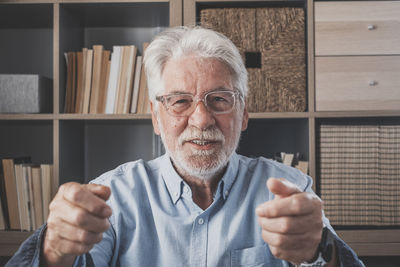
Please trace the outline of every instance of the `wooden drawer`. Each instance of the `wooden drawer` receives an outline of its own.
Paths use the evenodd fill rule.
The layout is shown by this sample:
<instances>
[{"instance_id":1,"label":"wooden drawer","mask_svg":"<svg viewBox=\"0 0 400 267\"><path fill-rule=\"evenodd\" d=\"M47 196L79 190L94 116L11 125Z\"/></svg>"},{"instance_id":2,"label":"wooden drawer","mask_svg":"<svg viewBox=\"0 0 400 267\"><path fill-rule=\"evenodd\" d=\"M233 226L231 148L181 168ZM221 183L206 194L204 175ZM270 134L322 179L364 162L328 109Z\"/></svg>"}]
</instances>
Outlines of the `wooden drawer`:
<instances>
[{"instance_id":1,"label":"wooden drawer","mask_svg":"<svg viewBox=\"0 0 400 267\"><path fill-rule=\"evenodd\" d=\"M350 57L315 57L316 81L316 111L322 111L368 110L400 110L400 56L354 56Z\"/></svg>"},{"instance_id":2,"label":"wooden drawer","mask_svg":"<svg viewBox=\"0 0 400 267\"><path fill-rule=\"evenodd\" d=\"M315 55L379 55L400 54L400 1L370 1L348 2L344 1L338 2L327 2L315 2Z\"/></svg>"}]
</instances>

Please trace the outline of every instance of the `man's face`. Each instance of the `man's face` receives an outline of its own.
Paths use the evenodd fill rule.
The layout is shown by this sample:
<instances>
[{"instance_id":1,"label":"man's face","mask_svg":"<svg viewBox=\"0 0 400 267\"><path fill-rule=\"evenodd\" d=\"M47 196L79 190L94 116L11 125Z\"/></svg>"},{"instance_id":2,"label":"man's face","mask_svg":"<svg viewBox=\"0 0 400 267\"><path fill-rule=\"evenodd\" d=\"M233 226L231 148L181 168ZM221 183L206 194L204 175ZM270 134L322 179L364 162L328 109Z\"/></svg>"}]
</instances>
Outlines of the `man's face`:
<instances>
[{"instance_id":1,"label":"man's face","mask_svg":"<svg viewBox=\"0 0 400 267\"><path fill-rule=\"evenodd\" d=\"M184 117L177 117L169 114L164 106L160 103L157 111L152 104L152 120L156 135L160 134L167 152L171 157L180 174L200 177L206 180L225 167L230 157L236 148L239 141L241 131L245 130L247 126L248 114L238 96L235 106L231 112L223 114L214 114L207 109L203 102L199 102L192 113ZM173 93L188 93L202 98L205 93L222 88L234 90L231 75L228 68L222 63L215 59L203 59L193 56L186 56L179 59L171 59L166 64L162 75L165 91L161 93L165 95Z\"/></svg>"}]
</instances>

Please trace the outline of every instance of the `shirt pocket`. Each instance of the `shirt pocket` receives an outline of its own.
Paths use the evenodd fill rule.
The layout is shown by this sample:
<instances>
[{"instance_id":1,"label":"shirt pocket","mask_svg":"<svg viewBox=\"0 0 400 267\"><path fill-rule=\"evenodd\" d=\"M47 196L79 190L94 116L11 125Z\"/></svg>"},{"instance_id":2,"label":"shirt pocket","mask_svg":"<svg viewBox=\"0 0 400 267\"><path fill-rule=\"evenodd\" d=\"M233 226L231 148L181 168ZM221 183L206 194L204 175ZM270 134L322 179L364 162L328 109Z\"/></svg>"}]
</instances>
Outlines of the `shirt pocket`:
<instances>
[{"instance_id":1,"label":"shirt pocket","mask_svg":"<svg viewBox=\"0 0 400 267\"><path fill-rule=\"evenodd\" d=\"M252 247L244 249L236 250L231 251L231 266L234 267L239 267L237 266L246 267L265 267L269 265L270 259L269 260L267 256L268 254L268 250L266 245L262 245L260 246Z\"/></svg>"}]
</instances>

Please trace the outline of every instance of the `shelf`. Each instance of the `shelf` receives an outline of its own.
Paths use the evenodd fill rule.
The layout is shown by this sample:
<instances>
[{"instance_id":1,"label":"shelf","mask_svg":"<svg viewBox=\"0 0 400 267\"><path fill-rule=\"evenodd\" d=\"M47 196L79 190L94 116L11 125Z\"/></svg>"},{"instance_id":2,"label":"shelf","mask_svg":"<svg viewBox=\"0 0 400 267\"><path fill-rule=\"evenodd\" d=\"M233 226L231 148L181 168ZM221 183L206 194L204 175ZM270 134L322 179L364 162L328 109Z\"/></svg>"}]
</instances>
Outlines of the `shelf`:
<instances>
[{"instance_id":1,"label":"shelf","mask_svg":"<svg viewBox=\"0 0 400 267\"><path fill-rule=\"evenodd\" d=\"M360 256L400 256L400 242L399 238L400 234L400 229L387 229L383 230L340 230L336 231L339 236Z\"/></svg>"},{"instance_id":2,"label":"shelf","mask_svg":"<svg viewBox=\"0 0 400 267\"><path fill-rule=\"evenodd\" d=\"M151 114L60 114L56 117L61 120L146 120L151 119Z\"/></svg>"},{"instance_id":3,"label":"shelf","mask_svg":"<svg viewBox=\"0 0 400 267\"><path fill-rule=\"evenodd\" d=\"M22 242L30 236L33 232L7 231L0 231L0 256L12 256L18 249Z\"/></svg>"}]
</instances>

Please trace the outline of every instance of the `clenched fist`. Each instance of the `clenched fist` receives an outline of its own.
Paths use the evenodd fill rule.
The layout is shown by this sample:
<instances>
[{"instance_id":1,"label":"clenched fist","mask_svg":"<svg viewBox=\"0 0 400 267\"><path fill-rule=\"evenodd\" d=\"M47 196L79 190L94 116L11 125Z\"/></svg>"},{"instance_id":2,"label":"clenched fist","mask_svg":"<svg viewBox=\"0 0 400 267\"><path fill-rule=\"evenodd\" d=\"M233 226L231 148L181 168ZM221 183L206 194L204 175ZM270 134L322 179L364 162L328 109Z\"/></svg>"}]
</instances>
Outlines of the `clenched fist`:
<instances>
[{"instance_id":1,"label":"clenched fist","mask_svg":"<svg viewBox=\"0 0 400 267\"><path fill-rule=\"evenodd\" d=\"M286 180L282 179L270 178L267 182L267 186L270 191L275 194L275 199L261 204L256 210L256 214L259 216L258 221L262 228L262 238L268 244L272 254L276 257L290 262L297 265L301 263L312 259L316 253L321 237L323 227L322 214L322 201L314 194L300 191L295 185Z\"/></svg>"},{"instance_id":2,"label":"clenched fist","mask_svg":"<svg viewBox=\"0 0 400 267\"><path fill-rule=\"evenodd\" d=\"M94 245L102 240L102 234L110 227L108 217L112 215L112 210L105 202L109 197L111 193L110 189L105 186L93 184L80 184L72 182L61 186L53 201L51 202L49 215L47 221L47 229L45 235L43 246L42 259L48 266L71 266L76 256L87 253Z\"/></svg>"}]
</instances>

